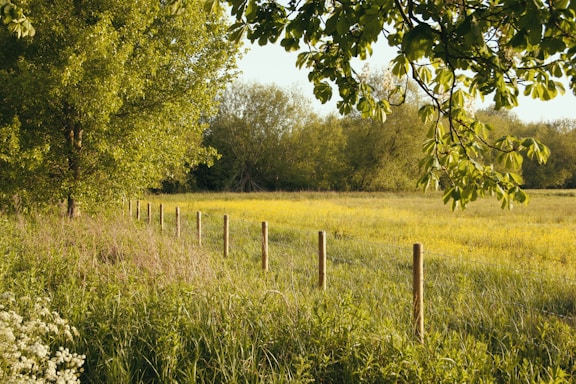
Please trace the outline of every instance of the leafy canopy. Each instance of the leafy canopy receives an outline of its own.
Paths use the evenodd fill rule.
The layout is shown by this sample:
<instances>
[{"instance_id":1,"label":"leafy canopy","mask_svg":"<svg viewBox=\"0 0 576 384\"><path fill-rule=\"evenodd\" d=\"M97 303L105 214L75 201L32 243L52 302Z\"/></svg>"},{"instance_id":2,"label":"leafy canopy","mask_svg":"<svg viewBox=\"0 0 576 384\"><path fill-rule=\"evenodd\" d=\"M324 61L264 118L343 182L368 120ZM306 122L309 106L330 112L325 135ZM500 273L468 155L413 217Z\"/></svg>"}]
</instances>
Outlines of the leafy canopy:
<instances>
[{"instance_id":1,"label":"leafy canopy","mask_svg":"<svg viewBox=\"0 0 576 384\"><path fill-rule=\"evenodd\" d=\"M513 201L526 202L528 196L520 187L523 182L519 172L524 156L545 163L549 155L549 149L534 139L509 136L492 141L488 139L490 127L476 119L468 107L470 100L486 96L493 97L496 109L511 108L517 105L520 91L537 99L550 100L564 91L560 78L568 78L570 88L576 93L576 0L541 1L533 0L291 0L287 3L265 0L226 0L236 21L230 29L231 39L238 41L244 36L261 45L279 42L287 51L302 50L295 65L310 68L308 78L314 85L315 96L324 103L332 98L334 86L338 91L338 108L344 115L357 108L363 116L384 120L393 100L375 97L371 86L361 74L356 72L351 64L353 58L367 59L372 53L371 45L381 38L398 51L391 63L393 74L406 82L411 77L428 97L429 103L420 106L419 115L422 121L431 126L424 148L426 156L421 165L423 174L418 184L425 189L438 184L441 178L450 182L444 197L453 207L462 206L487 193L495 194L504 207L510 207ZM400 83L394 101L404 93L405 86ZM217 0L209 0L206 7L215 9ZM493 150L500 154L493 160Z\"/></svg>"},{"instance_id":2,"label":"leafy canopy","mask_svg":"<svg viewBox=\"0 0 576 384\"><path fill-rule=\"evenodd\" d=\"M299 135L303 126L310 124L315 118L306 100L297 91L289 92L278 87L244 83L236 83L222 94L217 115L204 135L204 145L216 148L222 157L211 169L205 171L205 179L214 188L245 192L279 188L281 184L285 189L285 183L289 183L292 176L287 170L294 170L296 153L292 144L292 138Z\"/></svg>"},{"instance_id":3,"label":"leafy canopy","mask_svg":"<svg viewBox=\"0 0 576 384\"><path fill-rule=\"evenodd\" d=\"M59 0L48 3L43 0L27 0L27 6L37 32L33 39L16 39L8 30L0 29L0 175L0 203L16 195L29 201L48 202L58 199L68 199L69 214L73 214L75 202L117 197L137 193L146 188L158 186L161 180L176 176L190 166L207 160L214 152L200 145L206 119L217 111L216 96L229 80L237 48L225 38L228 26L222 14L207 14L199 1L161 1Z\"/></svg>"}]
</instances>

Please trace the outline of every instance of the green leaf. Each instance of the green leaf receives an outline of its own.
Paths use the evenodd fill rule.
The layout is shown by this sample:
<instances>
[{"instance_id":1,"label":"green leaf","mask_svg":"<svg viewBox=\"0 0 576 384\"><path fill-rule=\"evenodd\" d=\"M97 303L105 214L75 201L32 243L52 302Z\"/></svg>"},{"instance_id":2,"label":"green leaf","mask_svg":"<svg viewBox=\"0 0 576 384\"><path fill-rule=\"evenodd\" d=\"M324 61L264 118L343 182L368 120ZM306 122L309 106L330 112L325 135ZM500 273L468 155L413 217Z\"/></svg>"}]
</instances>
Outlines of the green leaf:
<instances>
[{"instance_id":1,"label":"green leaf","mask_svg":"<svg viewBox=\"0 0 576 384\"><path fill-rule=\"evenodd\" d=\"M463 203L465 206L467 202L474 201L477 199L478 195L475 186L470 184L463 188L461 194L461 199Z\"/></svg>"},{"instance_id":2,"label":"green leaf","mask_svg":"<svg viewBox=\"0 0 576 384\"><path fill-rule=\"evenodd\" d=\"M455 188L454 187L447 189L444 193L442 199L444 204L447 204L452 198L452 194Z\"/></svg>"},{"instance_id":3,"label":"green leaf","mask_svg":"<svg viewBox=\"0 0 576 384\"><path fill-rule=\"evenodd\" d=\"M440 94L446 91L451 88L454 82L454 73L450 68L446 67L440 67L436 72L436 76L434 82L436 83L435 92Z\"/></svg>"},{"instance_id":4,"label":"green leaf","mask_svg":"<svg viewBox=\"0 0 576 384\"><path fill-rule=\"evenodd\" d=\"M432 79L432 72L428 67L428 66L423 65L418 68L418 75L421 81L425 83L426 84L430 83Z\"/></svg>"},{"instance_id":5,"label":"green leaf","mask_svg":"<svg viewBox=\"0 0 576 384\"><path fill-rule=\"evenodd\" d=\"M297 68L301 68L307 65L308 62L310 61L314 54L311 52L301 52L303 53L299 53L296 60L296 66Z\"/></svg>"},{"instance_id":6,"label":"green leaf","mask_svg":"<svg viewBox=\"0 0 576 384\"><path fill-rule=\"evenodd\" d=\"M511 47L521 51L526 49L528 44L526 32L523 30L521 30L511 39L509 43Z\"/></svg>"},{"instance_id":7,"label":"green leaf","mask_svg":"<svg viewBox=\"0 0 576 384\"><path fill-rule=\"evenodd\" d=\"M298 40L293 38L285 38L281 40L280 45L285 48L286 51L294 51L299 50L300 46Z\"/></svg>"},{"instance_id":8,"label":"green leaf","mask_svg":"<svg viewBox=\"0 0 576 384\"><path fill-rule=\"evenodd\" d=\"M472 128L474 131L477 136L485 138L488 136L488 131L489 129L486 124L485 124L477 120L472 123Z\"/></svg>"},{"instance_id":9,"label":"green leaf","mask_svg":"<svg viewBox=\"0 0 576 384\"><path fill-rule=\"evenodd\" d=\"M563 51L567 48L566 43L562 39L553 37L545 37L542 41L540 45L540 49L545 52L547 56L550 56Z\"/></svg>"},{"instance_id":10,"label":"green leaf","mask_svg":"<svg viewBox=\"0 0 576 384\"><path fill-rule=\"evenodd\" d=\"M357 105L357 107L358 111L363 112L369 112L371 109L370 103L368 101L365 97L361 97Z\"/></svg>"},{"instance_id":11,"label":"green leaf","mask_svg":"<svg viewBox=\"0 0 576 384\"><path fill-rule=\"evenodd\" d=\"M536 45L541 41L542 37L542 32L543 28L542 24L538 23L533 23L535 24L532 24L528 31L528 39L531 45Z\"/></svg>"},{"instance_id":12,"label":"green leaf","mask_svg":"<svg viewBox=\"0 0 576 384\"><path fill-rule=\"evenodd\" d=\"M248 2L245 13L246 18L249 22L252 21L256 20L257 16L258 7L255 0L248 0Z\"/></svg>"},{"instance_id":13,"label":"green leaf","mask_svg":"<svg viewBox=\"0 0 576 384\"><path fill-rule=\"evenodd\" d=\"M314 85L314 94L318 100L319 100L323 103L325 103L331 99L332 97L332 87L326 82L319 82Z\"/></svg>"},{"instance_id":14,"label":"green leaf","mask_svg":"<svg viewBox=\"0 0 576 384\"><path fill-rule=\"evenodd\" d=\"M455 91L452 96L452 101L454 105L459 106L463 106L465 103L466 96L464 91L461 89L459 89Z\"/></svg>"},{"instance_id":15,"label":"green leaf","mask_svg":"<svg viewBox=\"0 0 576 384\"><path fill-rule=\"evenodd\" d=\"M339 35L343 35L347 34L350 28L350 24L347 21L345 17L339 17L336 23L336 30L338 34Z\"/></svg>"},{"instance_id":16,"label":"green leaf","mask_svg":"<svg viewBox=\"0 0 576 384\"><path fill-rule=\"evenodd\" d=\"M229 34L228 36L229 40L237 44L239 44L248 28L248 26L242 22L238 22L229 27Z\"/></svg>"},{"instance_id":17,"label":"green leaf","mask_svg":"<svg viewBox=\"0 0 576 384\"><path fill-rule=\"evenodd\" d=\"M344 101L340 100L342 101L337 102L337 107L339 111L340 114L345 115L350 114L352 110L353 106L350 102Z\"/></svg>"},{"instance_id":18,"label":"green leaf","mask_svg":"<svg viewBox=\"0 0 576 384\"><path fill-rule=\"evenodd\" d=\"M421 107L418 112L419 117L423 123L427 123L433 120L435 116L436 112L436 108L432 105L428 104Z\"/></svg>"},{"instance_id":19,"label":"green leaf","mask_svg":"<svg viewBox=\"0 0 576 384\"><path fill-rule=\"evenodd\" d=\"M408 31L404 36L402 43L402 51L410 61L415 61L421 58L421 57L429 55L435 42L435 37L432 28L427 24L423 23L416 26L416 27Z\"/></svg>"},{"instance_id":20,"label":"green leaf","mask_svg":"<svg viewBox=\"0 0 576 384\"><path fill-rule=\"evenodd\" d=\"M372 114L373 118L380 122L385 122L388 114L392 113L390 106L390 104L385 100L381 100L377 102Z\"/></svg>"},{"instance_id":21,"label":"green leaf","mask_svg":"<svg viewBox=\"0 0 576 384\"><path fill-rule=\"evenodd\" d=\"M527 193L523 190L520 188L516 188L513 196L514 200L522 204L524 204L528 203L529 199L529 197Z\"/></svg>"},{"instance_id":22,"label":"green leaf","mask_svg":"<svg viewBox=\"0 0 576 384\"><path fill-rule=\"evenodd\" d=\"M519 185L523 183L524 181L521 175L518 174L513 172L511 172L507 174L509 177L514 183Z\"/></svg>"},{"instance_id":23,"label":"green leaf","mask_svg":"<svg viewBox=\"0 0 576 384\"><path fill-rule=\"evenodd\" d=\"M506 168L516 170L521 168L523 161L523 156L519 153L515 151L511 151L513 152L503 153L501 157L501 162L504 164Z\"/></svg>"},{"instance_id":24,"label":"green leaf","mask_svg":"<svg viewBox=\"0 0 576 384\"><path fill-rule=\"evenodd\" d=\"M410 69L410 61L409 61L407 56L402 54L397 56L392 60L393 65L392 68L392 74L397 77L399 78L403 78L404 77L409 73Z\"/></svg>"},{"instance_id":25,"label":"green leaf","mask_svg":"<svg viewBox=\"0 0 576 384\"><path fill-rule=\"evenodd\" d=\"M204 9L206 13L211 14L219 14L220 12L220 1L218 0L206 0L204 4Z\"/></svg>"}]
</instances>

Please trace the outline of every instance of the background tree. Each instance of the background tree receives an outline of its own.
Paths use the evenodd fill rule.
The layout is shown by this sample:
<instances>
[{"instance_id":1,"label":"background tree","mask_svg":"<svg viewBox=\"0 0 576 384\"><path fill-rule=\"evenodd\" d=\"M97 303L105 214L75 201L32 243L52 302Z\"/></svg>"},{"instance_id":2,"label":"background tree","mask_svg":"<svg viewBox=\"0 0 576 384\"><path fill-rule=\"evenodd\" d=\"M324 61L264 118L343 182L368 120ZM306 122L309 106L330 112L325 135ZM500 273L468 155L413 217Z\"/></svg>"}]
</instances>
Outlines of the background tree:
<instances>
[{"instance_id":1,"label":"background tree","mask_svg":"<svg viewBox=\"0 0 576 384\"><path fill-rule=\"evenodd\" d=\"M196 172L196 178L200 188L204 187L237 191L255 191L263 189L276 189L280 187L280 173L291 167L294 161L293 152L289 137L302 128L307 122L312 113L305 101L297 93L285 91L274 85L268 86L253 84L236 83L226 91L222 98L218 114L205 134L204 145L216 148L222 157L210 169L202 168Z\"/></svg>"},{"instance_id":2,"label":"background tree","mask_svg":"<svg viewBox=\"0 0 576 384\"><path fill-rule=\"evenodd\" d=\"M373 73L366 72L367 80L374 86L373 93L378 97L390 100L392 112L386 121L382 121L371 118L362 118L360 113L353 113L348 117L343 119L343 123L347 146L346 151L349 173L347 177L350 188L354 190L415 190L418 178L418 165L422 157L421 144L425 137L426 127L417 117L419 98L414 83L400 96L406 100L397 100L399 95L395 94L397 79L388 71L380 70Z\"/></svg>"},{"instance_id":3,"label":"background tree","mask_svg":"<svg viewBox=\"0 0 576 384\"><path fill-rule=\"evenodd\" d=\"M248 191L261 189L270 190L387 190L415 189L418 165L421 154L417 142L423 140L425 129L417 117L417 98L410 94L411 99L408 104L397 107L398 111L385 123L371 119L363 119L357 114L343 119L333 115L321 118L311 113L305 99L297 92L288 92L273 85L267 86L256 84L237 84L229 89L223 98L219 114L206 133L205 145L214 147L222 156L212 168L202 167L195 172L197 186L203 189L232 190ZM372 76L380 78L380 92L384 93L390 84L382 80L392 78L379 71Z\"/></svg>"},{"instance_id":4,"label":"background tree","mask_svg":"<svg viewBox=\"0 0 576 384\"><path fill-rule=\"evenodd\" d=\"M346 137L346 155L348 168L347 181L350 189L363 191L402 190L415 190L418 179L419 163L422 157L421 147L418 143L422 141L425 135L424 125L417 119L417 107L405 105L397 109L386 122L369 119L364 119L357 115L344 118L342 123Z\"/></svg>"},{"instance_id":5,"label":"background tree","mask_svg":"<svg viewBox=\"0 0 576 384\"><path fill-rule=\"evenodd\" d=\"M540 165L534 160L528 159L521 162L521 174L525 188L533 189L560 188L573 188L576 172L576 119L563 119L549 122L529 123L524 123L513 113L509 111L497 111L487 108L478 111L477 115L484 121L489 129L489 134L492 138L505 137L510 135L519 136L533 136L550 148L551 154L545 166ZM499 154L495 151L491 154L486 154L493 159Z\"/></svg>"},{"instance_id":6,"label":"background tree","mask_svg":"<svg viewBox=\"0 0 576 384\"><path fill-rule=\"evenodd\" d=\"M541 140L550 148L551 152L550 158L545 167L540 167L532 161L525 161L522 165L522 173L527 188L576 188L576 120L559 120L553 122L534 124L530 124L520 128Z\"/></svg>"},{"instance_id":7,"label":"background tree","mask_svg":"<svg viewBox=\"0 0 576 384\"><path fill-rule=\"evenodd\" d=\"M483 1L407 0L375 0L326 2L322 0L280 2L256 0L226 0L236 21L232 28L232 37L238 40L244 35L262 45L279 41L286 50L308 49L299 54L296 65L310 68L309 79L313 83L315 96L322 101L332 98L333 86L337 86L339 97L338 108L343 113L350 113L355 108L366 117L370 116L382 120L391 110L389 100L375 97L371 85L350 64L354 58L364 59L372 53L371 44L382 38L399 51L392 63L393 74L401 78L412 78L428 97L429 103L420 107L419 114L422 120L434 124L423 147L428 160L423 162L422 178L418 181L423 188L438 184L441 177L450 180L443 199L454 207L465 204L487 193L494 193L506 208L514 201L525 202L528 197L519 186L524 182L518 172L523 155L543 163L550 152L541 142L532 138L505 137L491 142L485 125L468 110L468 100L490 95L494 100L496 109L514 107L518 102L518 95L522 86L525 94L543 100L551 99L564 90L559 78L568 77L572 91L576 91L576 1L563 0L554 2L539 0L528 2L512 0ZM501 154L496 158L506 169L499 170L483 157L496 148ZM219 0L210 0L208 8L215 9Z\"/></svg>"},{"instance_id":8,"label":"background tree","mask_svg":"<svg viewBox=\"0 0 576 384\"><path fill-rule=\"evenodd\" d=\"M292 172L294 183L292 189L300 189L330 191L335 190L340 191L349 189L346 178L348 174L348 155L346 151L346 137L339 116L329 115L321 118L314 120L303 126L300 132L293 136L297 155L297 159Z\"/></svg>"},{"instance_id":9,"label":"background tree","mask_svg":"<svg viewBox=\"0 0 576 384\"><path fill-rule=\"evenodd\" d=\"M182 171L186 164L194 164L211 155L210 150L200 148L202 121L215 112L215 96L228 80L236 49L226 38L226 23L222 15L204 13L201 3L193 1L168 3L163 1L58 0L50 3L40 0L28 0L27 5L34 18L35 39L14 39L7 30L0 30L0 120L0 198L5 201L15 195L29 200L47 201L65 198L68 202L68 213L74 216L77 201L136 193Z\"/></svg>"}]
</instances>

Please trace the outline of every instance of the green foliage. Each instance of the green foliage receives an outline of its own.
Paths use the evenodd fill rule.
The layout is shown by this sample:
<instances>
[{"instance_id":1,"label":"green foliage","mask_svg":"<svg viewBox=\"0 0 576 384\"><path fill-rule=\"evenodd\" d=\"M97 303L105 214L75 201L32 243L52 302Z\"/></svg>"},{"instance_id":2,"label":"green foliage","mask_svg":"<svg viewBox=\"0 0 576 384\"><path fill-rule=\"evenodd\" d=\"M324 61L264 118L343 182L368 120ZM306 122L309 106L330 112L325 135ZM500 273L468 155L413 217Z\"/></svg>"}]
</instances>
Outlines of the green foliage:
<instances>
[{"instance_id":1,"label":"green foliage","mask_svg":"<svg viewBox=\"0 0 576 384\"><path fill-rule=\"evenodd\" d=\"M68 199L72 212L76 201L86 202L136 194L147 188L157 186L163 179L179 177L188 166L204 161L215 154L200 145L204 121L216 111L215 96L228 80L236 48L225 40L226 22L221 14L208 14L195 2L123 2L95 1L85 4L64 0L54 4L38 1L27 1L37 33L33 40L14 39L5 31L0 31L0 97L3 101L0 107L0 168L0 199L4 202L17 194L28 203Z\"/></svg>"},{"instance_id":2,"label":"green foliage","mask_svg":"<svg viewBox=\"0 0 576 384\"><path fill-rule=\"evenodd\" d=\"M507 113L482 110L477 113L491 126L490 137L499 137L498 141L500 145L508 148L519 147L531 147L547 152L549 147L550 154L544 167L539 165L538 152L528 150L525 160L512 152L508 154L494 151L493 156L498 157L509 163L508 166L515 166L518 173L520 173L525 187L530 188L574 188L576 184L576 170L574 164L576 164L576 121L570 119L528 124L523 123L515 116ZM520 141L510 138L514 136L528 136L536 138L538 142L528 139ZM547 148L541 148L540 141Z\"/></svg>"},{"instance_id":3,"label":"green foliage","mask_svg":"<svg viewBox=\"0 0 576 384\"><path fill-rule=\"evenodd\" d=\"M564 91L560 78L569 78L571 91L576 92L576 68L574 59L576 52L576 12L574 1L548 2L518 2L514 0L484 1L408 1L376 0L328 3L321 0L294 2L229 0L231 15L237 19L231 30L231 37L238 41L245 35L250 41L265 44L278 41L289 51L307 47L299 55L296 66L308 68L316 97L324 103L336 93L330 88L337 87L339 96L338 109L345 115L356 109L365 117L383 119L390 111L390 100L376 95L364 77L353 68L353 59L364 59L373 53L371 45L379 39L385 39L390 46L398 48L398 56L391 62L393 74L400 78L414 80L430 101L419 112L421 119L432 124L425 146L426 158L422 163L420 187L426 189L446 179L453 191L445 195L454 207L464 207L478 196L489 194L497 196L503 207L510 207L513 202L526 202L526 194L520 188L522 181L514 172L526 155L542 163L548 158L548 150L539 140L516 138L517 145L510 147L489 140L484 126L468 108L468 101L492 95L497 110L512 108L517 105L520 88L524 86L524 93L540 100L550 100ZM494 147L504 153L496 159L488 154Z\"/></svg>"},{"instance_id":4,"label":"green foliage","mask_svg":"<svg viewBox=\"0 0 576 384\"><path fill-rule=\"evenodd\" d=\"M362 119L359 112L342 119L332 116L321 118L311 113L304 98L296 92L283 91L274 86L265 86L254 84L238 84L223 96L219 113L205 134L204 145L215 148L221 156L212 167L201 167L194 172L196 187L201 189L250 191L255 190L411 190L415 188L418 161L420 157L419 147L414 143L424 136L423 127L416 118L412 106L393 107L397 112L385 123L371 119ZM386 74L378 73L371 76L389 79ZM375 92L389 92L382 89L374 89Z\"/></svg>"},{"instance_id":5,"label":"green foliage","mask_svg":"<svg viewBox=\"0 0 576 384\"><path fill-rule=\"evenodd\" d=\"M204 135L204 145L215 148L221 156L210 169L203 168L196 172L196 181L203 188L238 191L252 191L281 188L289 182L291 169L297 160L298 145L296 141L305 126L316 119L306 102L296 91L291 92L283 90L275 86L236 83L225 92L221 99L219 112Z\"/></svg>"},{"instance_id":6,"label":"green foliage","mask_svg":"<svg viewBox=\"0 0 576 384\"><path fill-rule=\"evenodd\" d=\"M12 34L19 38L26 37L33 37L35 34L35 30L28 18L26 16L23 9L9 0L0 0L0 20Z\"/></svg>"},{"instance_id":7,"label":"green foliage","mask_svg":"<svg viewBox=\"0 0 576 384\"><path fill-rule=\"evenodd\" d=\"M538 167L535 160L524 162L522 166L522 173L527 187L536 188L576 188L576 120L567 120L548 123L536 124L531 125L525 128L528 132L541 140L546 146L550 148L551 154L545 167Z\"/></svg>"}]
</instances>

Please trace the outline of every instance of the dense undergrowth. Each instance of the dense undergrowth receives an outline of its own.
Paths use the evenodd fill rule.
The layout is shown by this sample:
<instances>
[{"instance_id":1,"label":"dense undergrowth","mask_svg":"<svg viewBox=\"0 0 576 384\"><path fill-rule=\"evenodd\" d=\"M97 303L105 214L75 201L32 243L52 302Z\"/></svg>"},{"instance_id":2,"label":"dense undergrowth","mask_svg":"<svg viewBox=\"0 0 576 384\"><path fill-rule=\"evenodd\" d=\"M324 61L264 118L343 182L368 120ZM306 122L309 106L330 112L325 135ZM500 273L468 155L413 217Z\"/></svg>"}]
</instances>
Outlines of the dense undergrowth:
<instances>
[{"instance_id":1,"label":"dense undergrowth","mask_svg":"<svg viewBox=\"0 0 576 384\"><path fill-rule=\"evenodd\" d=\"M205 214L203 248L197 246L191 221L184 225L182 238L175 239L168 220L164 232L123 215L103 214L71 221L53 216L3 216L0 221L0 290L18 297L51 297L50 307L77 329L79 336L67 345L71 351L86 356L80 380L84 383L427 383L494 382L498 383L571 382L576 372L575 297L573 280L482 262L470 262L461 257L427 256L425 266L426 338L423 346L414 340L411 323L411 247L360 240L353 231L355 222L339 220L330 235L328 290L317 289L315 232L305 228L297 231L288 221L270 234L271 262L268 274L260 270L259 226L248 220L232 221L232 256L222 259L219 213ZM56 348L58 339L47 340ZM351 199L347 205L360 204Z\"/></svg>"}]
</instances>

